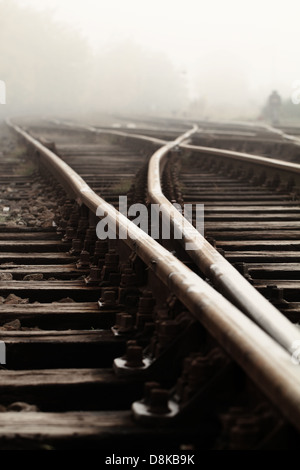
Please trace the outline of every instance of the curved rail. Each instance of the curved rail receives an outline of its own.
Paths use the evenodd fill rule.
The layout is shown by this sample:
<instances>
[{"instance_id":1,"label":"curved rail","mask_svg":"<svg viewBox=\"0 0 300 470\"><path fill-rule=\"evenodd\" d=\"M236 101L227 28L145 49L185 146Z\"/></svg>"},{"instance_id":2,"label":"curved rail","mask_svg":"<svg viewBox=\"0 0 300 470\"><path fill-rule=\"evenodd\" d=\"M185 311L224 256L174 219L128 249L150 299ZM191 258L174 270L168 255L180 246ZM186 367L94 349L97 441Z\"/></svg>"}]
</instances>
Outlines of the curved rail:
<instances>
[{"instance_id":1,"label":"curved rail","mask_svg":"<svg viewBox=\"0 0 300 470\"><path fill-rule=\"evenodd\" d=\"M163 195L160 181L162 172L170 151L173 147L179 144L184 148L192 150L196 149L200 152L206 154L231 157L274 167L291 172L300 172L300 165L290 163L284 164L278 161L235 152L181 144L186 137L185 133L181 138L160 148L150 159L148 171L148 196L151 202L161 205L161 210L165 217L169 217L174 228L182 234L180 241L185 246L194 246L189 252L191 258L208 278L225 293L228 298L243 311L252 318L266 331L288 351L293 355L295 341L299 339L299 330L267 300L196 230L191 223L187 222L181 214L174 207L168 199Z\"/></svg>"},{"instance_id":2,"label":"curved rail","mask_svg":"<svg viewBox=\"0 0 300 470\"><path fill-rule=\"evenodd\" d=\"M227 300L153 239L92 191L82 178L78 175L54 153L20 128L9 122L7 123L33 148L41 160L79 203L84 204L95 214L98 208L112 221L116 223L118 230L127 230L128 236L124 241L145 263L157 276L180 300L217 340L220 344L246 372L254 381L257 385L281 411L284 416L300 430L300 369L292 363L290 354ZM172 148L170 143L166 149Z\"/></svg>"},{"instance_id":3,"label":"curved rail","mask_svg":"<svg viewBox=\"0 0 300 470\"><path fill-rule=\"evenodd\" d=\"M203 155L209 155L222 158L233 159L245 163L253 164L257 166L264 167L267 169L273 168L272 169L280 172L280 173L284 172L290 176L297 177L300 173L300 164L289 162L287 162L262 156L259 156L241 152L211 147L199 146L192 145L188 144L181 144L181 148L188 150L191 150Z\"/></svg>"},{"instance_id":4,"label":"curved rail","mask_svg":"<svg viewBox=\"0 0 300 470\"><path fill-rule=\"evenodd\" d=\"M280 137L285 140L292 141L296 145L300 146L300 141L299 137L286 133L282 130L274 127L269 124L265 123L260 123L245 121L202 121L201 124L202 126L214 129L216 127L225 127L225 129L231 130L234 135L237 129L255 132L262 132L264 131L270 134L274 134Z\"/></svg>"},{"instance_id":5,"label":"curved rail","mask_svg":"<svg viewBox=\"0 0 300 470\"><path fill-rule=\"evenodd\" d=\"M81 125L81 124L68 121L61 121L56 119L51 121L52 122L58 125L65 125L74 129L75 128L86 130L89 130L90 132L102 134L113 135L126 138L127 139L139 140L148 142L159 145L167 144L165 140L133 133L128 133L121 131L107 129L103 130L92 126L85 125Z\"/></svg>"},{"instance_id":6,"label":"curved rail","mask_svg":"<svg viewBox=\"0 0 300 470\"><path fill-rule=\"evenodd\" d=\"M201 235L174 207L167 198L163 195L160 182L162 172L169 153L173 148L180 147L187 150L197 151L201 154L234 159L249 165L260 166L265 169L271 169L276 172L285 173L288 180L300 176L300 165L245 153L214 148L189 145L183 142L199 130L195 124L192 129L186 132L170 143L155 138L113 130L103 130L89 126L63 121L65 125L88 130L95 133L112 135L149 142L155 145L165 144L154 153L149 162L148 175L148 194L150 202L161 205L161 211L182 236L180 240L184 246L188 245L194 247L189 252L190 256L209 279L233 302L244 312L252 318L286 349L292 354L295 354L294 343L300 339L300 331L268 301L217 251ZM61 125L61 121L54 121ZM262 124L260 128L266 128Z\"/></svg>"}]
</instances>

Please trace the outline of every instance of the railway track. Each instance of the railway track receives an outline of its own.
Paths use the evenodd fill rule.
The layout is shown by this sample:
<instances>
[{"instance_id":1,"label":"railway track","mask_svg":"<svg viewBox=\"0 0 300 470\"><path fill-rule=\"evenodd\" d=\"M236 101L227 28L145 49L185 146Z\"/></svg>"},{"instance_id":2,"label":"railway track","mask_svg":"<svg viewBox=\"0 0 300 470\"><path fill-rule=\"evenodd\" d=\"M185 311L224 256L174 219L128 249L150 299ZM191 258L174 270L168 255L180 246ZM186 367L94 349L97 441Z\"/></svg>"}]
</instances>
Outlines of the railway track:
<instances>
[{"instance_id":1,"label":"railway track","mask_svg":"<svg viewBox=\"0 0 300 470\"><path fill-rule=\"evenodd\" d=\"M222 163L218 157L196 154L192 152L180 159L178 167L177 185L181 185L180 197L186 202L196 203L200 201L205 204L205 236L210 242L229 262L235 266L252 285L275 305L294 323L299 323L299 255L298 251L299 231L299 208L298 178L299 165L268 165L268 160L262 158L258 162L263 166L258 166L251 162L235 161L233 157L238 157L238 153L224 153ZM195 162L191 172L191 161Z\"/></svg>"},{"instance_id":2,"label":"railway track","mask_svg":"<svg viewBox=\"0 0 300 470\"><path fill-rule=\"evenodd\" d=\"M0 414L0 448L63 449L67 448L130 449L164 450L245 449L296 448L300 423L299 368L292 362L293 342L300 339L298 330L268 302L258 298L261 305L257 317L245 299L252 294L251 286L240 303L235 297L240 294L225 285L233 271L217 271L214 279L211 267L186 254L176 241L157 243L117 210L119 195L127 194L129 203L160 200L160 174L164 169L166 196L179 202L204 202L206 209L206 234L213 245L224 253L251 282L263 292L262 284L255 284L253 272L261 274L260 260L249 258L232 260L227 252L240 255L236 234L242 229L231 220L239 224L251 201L252 210L249 222L243 218L242 227L247 234L247 256L250 252L249 236L264 230L263 225L257 230L259 199L269 208L268 216L291 214L283 218L282 238L275 237L281 247L285 232L293 232L296 241L297 198L289 199L290 192L282 193L278 199L267 186L255 193L250 183L246 197L232 170L230 179L216 163L216 156L184 144L182 138L160 149L172 133L169 129L157 139L120 132L45 122L25 124L30 134L14 127L36 164L33 174L19 176L15 170L21 166L17 156L13 166L3 158L2 182L4 207L13 208L9 198L13 192L15 202L28 198L28 216L16 214L3 224L1 245L0 288L2 297L1 340L5 342L7 362L0 372L0 402L4 412ZM98 240L96 234L98 207L116 226L118 232L127 229L127 239ZM273 303L284 307L281 311L289 318L297 322L298 306L294 297L287 303L284 288ZM277 274L285 272L287 258L279 268L270 254L269 264L263 269L271 278L271 289L273 293ZM190 163L195 153L203 154L195 168L191 176ZM220 255L210 246L206 255L217 264ZM237 198L245 203L230 209L225 204ZM297 277L297 269L294 263L286 271ZM275 231L269 230L269 242L274 239ZM260 314L264 308L273 320ZM274 211L279 200L283 210ZM211 194L207 187L212 184L216 190ZM43 226L40 215L44 212L46 218ZM194 238L194 232L187 231L187 236ZM244 279L237 273L233 280ZM228 215L232 215L228 232ZM229 241L226 251L222 244ZM203 159L207 168L203 174ZM251 230L252 215L255 227ZM145 182L148 176L148 193Z\"/></svg>"}]
</instances>

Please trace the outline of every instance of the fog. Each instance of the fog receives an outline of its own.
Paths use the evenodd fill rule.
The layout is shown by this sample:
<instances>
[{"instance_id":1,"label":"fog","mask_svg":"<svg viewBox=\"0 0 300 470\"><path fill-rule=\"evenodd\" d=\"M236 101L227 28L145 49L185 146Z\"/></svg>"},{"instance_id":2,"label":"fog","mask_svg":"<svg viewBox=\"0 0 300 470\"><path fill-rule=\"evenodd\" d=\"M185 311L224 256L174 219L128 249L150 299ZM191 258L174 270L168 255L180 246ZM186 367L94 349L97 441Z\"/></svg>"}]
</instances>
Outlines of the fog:
<instances>
[{"instance_id":1,"label":"fog","mask_svg":"<svg viewBox=\"0 0 300 470\"><path fill-rule=\"evenodd\" d=\"M101 113L136 115L153 115L215 119L259 119L265 102L273 89L278 91L284 103L286 119L300 117L300 105L290 103L294 83L300 79L299 60L299 22L300 5L298 1L290 0L274 3L268 0L239 1L235 0L187 0L183 1L157 0L145 1L127 0L0 0L0 77L1 89L0 116L26 114L65 116ZM6 93L4 105L3 90L4 83Z\"/></svg>"}]
</instances>

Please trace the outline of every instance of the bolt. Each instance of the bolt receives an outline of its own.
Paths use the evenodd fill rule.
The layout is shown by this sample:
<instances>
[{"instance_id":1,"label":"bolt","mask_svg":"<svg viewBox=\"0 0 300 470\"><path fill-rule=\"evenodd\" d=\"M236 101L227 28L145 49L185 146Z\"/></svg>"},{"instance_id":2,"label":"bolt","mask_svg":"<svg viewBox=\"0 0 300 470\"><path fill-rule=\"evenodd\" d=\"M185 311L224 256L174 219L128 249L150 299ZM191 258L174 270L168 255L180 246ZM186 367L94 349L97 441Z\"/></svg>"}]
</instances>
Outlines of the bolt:
<instances>
[{"instance_id":1,"label":"bolt","mask_svg":"<svg viewBox=\"0 0 300 470\"><path fill-rule=\"evenodd\" d=\"M116 329L117 327L119 333L127 333L133 329L133 319L132 315L124 313L118 313L116 317Z\"/></svg>"},{"instance_id":2,"label":"bolt","mask_svg":"<svg viewBox=\"0 0 300 470\"><path fill-rule=\"evenodd\" d=\"M158 388L153 388L150 392L150 398L149 409L151 413L158 414L165 414L169 413L170 410L168 406L169 395L169 391L164 389Z\"/></svg>"},{"instance_id":3,"label":"bolt","mask_svg":"<svg viewBox=\"0 0 300 470\"><path fill-rule=\"evenodd\" d=\"M77 267L89 267L90 263L90 255L87 251L83 250L82 251L80 254L80 258L77 264Z\"/></svg>"},{"instance_id":4,"label":"bolt","mask_svg":"<svg viewBox=\"0 0 300 470\"><path fill-rule=\"evenodd\" d=\"M142 347L138 346L135 341L132 340L127 342L126 356L126 361L125 365L128 367L135 368L142 367L144 366L143 359L143 351Z\"/></svg>"},{"instance_id":5,"label":"bolt","mask_svg":"<svg viewBox=\"0 0 300 470\"><path fill-rule=\"evenodd\" d=\"M95 244L95 246L94 255L95 259L104 258L106 254L108 249L108 245L107 241L103 240L97 240Z\"/></svg>"},{"instance_id":6,"label":"bolt","mask_svg":"<svg viewBox=\"0 0 300 470\"><path fill-rule=\"evenodd\" d=\"M121 287L125 287L134 286L137 284L137 277L136 275L131 268L126 268L122 274L121 277Z\"/></svg>"},{"instance_id":7,"label":"bolt","mask_svg":"<svg viewBox=\"0 0 300 470\"><path fill-rule=\"evenodd\" d=\"M88 226L88 218L86 217L80 217L78 223L78 231L79 229L82 233Z\"/></svg>"},{"instance_id":8,"label":"bolt","mask_svg":"<svg viewBox=\"0 0 300 470\"><path fill-rule=\"evenodd\" d=\"M108 253L105 256L105 263L102 270L101 279L102 281L111 283L109 284L112 285L119 285L120 281L121 274L119 272L118 267L119 261L119 257L115 250L114 249L110 249Z\"/></svg>"},{"instance_id":9,"label":"bolt","mask_svg":"<svg viewBox=\"0 0 300 470\"><path fill-rule=\"evenodd\" d=\"M154 389L159 389L160 385L158 382L151 381L153 382L146 382L144 385L144 403L148 405L150 405L150 398L151 390Z\"/></svg>"},{"instance_id":10,"label":"bolt","mask_svg":"<svg viewBox=\"0 0 300 470\"><path fill-rule=\"evenodd\" d=\"M177 335L178 331L178 327L179 325L173 320L166 320L162 322L158 321L158 338L160 349L162 349L166 347Z\"/></svg>"},{"instance_id":11,"label":"bolt","mask_svg":"<svg viewBox=\"0 0 300 470\"><path fill-rule=\"evenodd\" d=\"M59 226L57 228L57 233L60 233L65 231L68 225L68 221L66 219L62 218L59 223Z\"/></svg>"},{"instance_id":12,"label":"bolt","mask_svg":"<svg viewBox=\"0 0 300 470\"><path fill-rule=\"evenodd\" d=\"M110 249L108 253L105 256L105 265L108 266L118 266L119 261L119 257L115 250L114 249Z\"/></svg>"},{"instance_id":13,"label":"bolt","mask_svg":"<svg viewBox=\"0 0 300 470\"><path fill-rule=\"evenodd\" d=\"M187 373L186 381L183 385L182 396L182 401L184 402L189 400L209 379L213 373L210 362L207 357L202 356L198 356L193 359L189 366Z\"/></svg>"},{"instance_id":14,"label":"bolt","mask_svg":"<svg viewBox=\"0 0 300 470\"><path fill-rule=\"evenodd\" d=\"M70 216L69 221L69 225L73 227L76 227L78 224L78 213L77 211L73 211Z\"/></svg>"},{"instance_id":15,"label":"bolt","mask_svg":"<svg viewBox=\"0 0 300 470\"><path fill-rule=\"evenodd\" d=\"M75 237L72 241L72 246L69 252L69 254L74 255L80 255L80 254L82 250L82 243L80 239L76 238Z\"/></svg>"},{"instance_id":16,"label":"bolt","mask_svg":"<svg viewBox=\"0 0 300 470\"><path fill-rule=\"evenodd\" d=\"M66 230L65 236L62 239L63 242L68 242L74 238L75 238L76 235L76 231L74 227L68 227Z\"/></svg>"},{"instance_id":17,"label":"bolt","mask_svg":"<svg viewBox=\"0 0 300 470\"><path fill-rule=\"evenodd\" d=\"M116 295L115 291L109 290L105 290L103 293L103 295L100 300L103 307L104 306L105 308L110 307L115 307L116 305Z\"/></svg>"},{"instance_id":18,"label":"bolt","mask_svg":"<svg viewBox=\"0 0 300 470\"><path fill-rule=\"evenodd\" d=\"M101 270L97 267L91 267L90 271L90 275L89 276L92 281L96 281L100 280L101 272Z\"/></svg>"},{"instance_id":19,"label":"bolt","mask_svg":"<svg viewBox=\"0 0 300 470\"><path fill-rule=\"evenodd\" d=\"M85 279L86 284L92 285L91 284L97 285L100 281L101 275L101 271L98 267L92 266L90 270L89 277L88 275Z\"/></svg>"},{"instance_id":20,"label":"bolt","mask_svg":"<svg viewBox=\"0 0 300 470\"><path fill-rule=\"evenodd\" d=\"M153 307L155 303L155 299L152 297L152 293L149 291L145 291L147 292L143 292L143 294L140 298L139 305L139 312L142 313L147 313L152 312Z\"/></svg>"}]
</instances>

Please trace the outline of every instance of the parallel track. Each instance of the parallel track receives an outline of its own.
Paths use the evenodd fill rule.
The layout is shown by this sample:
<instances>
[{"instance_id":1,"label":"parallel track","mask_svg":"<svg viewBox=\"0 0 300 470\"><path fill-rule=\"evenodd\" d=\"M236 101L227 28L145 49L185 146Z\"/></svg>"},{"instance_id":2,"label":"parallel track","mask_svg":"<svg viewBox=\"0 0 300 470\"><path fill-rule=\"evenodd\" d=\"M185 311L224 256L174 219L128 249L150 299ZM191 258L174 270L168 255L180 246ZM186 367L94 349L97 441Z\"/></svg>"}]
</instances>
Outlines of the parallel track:
<instances>
[{"instance_id":1,"label":"parallel track","mask_svg":"<svg viewBox=\"0 0 300 470\"><path fill-rule=\"evenodd\" d=\"M111 220L116 220L118 196L126 191L131 202L141 202L145 196L145 168L149 157L163 143L156 139L140 138L88 129L72 130L71 126L44 125L29 127L53 152L23 133L32 154L38 162L40 173L47 176L53 195L58 190L58 204L56 209L57 239L54 229L46 231L52 243L47 243L42 231L38 230L28 236L28 229L14 228L21 242L19 247L3 243L1 272L12 274L13 280L0 281L1 294L6 297L12 292L29 299L29 304L5 305L3 323L19 319L23 327L39 326L39 331L2 331L2 339L7 343L7 370L1 371L0 402L7 407L19 400L38 406L40 411L1 413L0 441L3 448L47 448L130 448L134 446L146 449L180 449L187 445L192 449L223 448L237 449L252 448L293 447L297 445L300 422L299 370L291 361L291 352L253 322L202 279L208 273L203 273L183 254L184 264L122 216L117 219L118 231L123 226L138 239L97 241L95 230L97 206L101 206ZM298 339L298 331L290 325L286 332L285 341ZM83 181L55 157L55 151L83 177ZM43 273L43 280L23 281L23 275ZM127 366L121 359L113 360L124 355L128 338L138 342L127 344ZM146 381L146 396L144 404L138 404ZM171 421L170 411L179 407L181 412ZM181 144L180 140L169 145L167 152ZM69 296L74 302L65 303L56 301ZM176 194L176 177L169 180ZM186 171L184 188L189 189L189 179ZM183 196L190 201L193 193L183 192ZM12 260L16 263L13 267L2 264ZM133 407L134 421L129 406L136 401ZM174 245L178 257L183 253ZM152 365L145 369L148 360Z\"/></svg>"}]
</instances>

